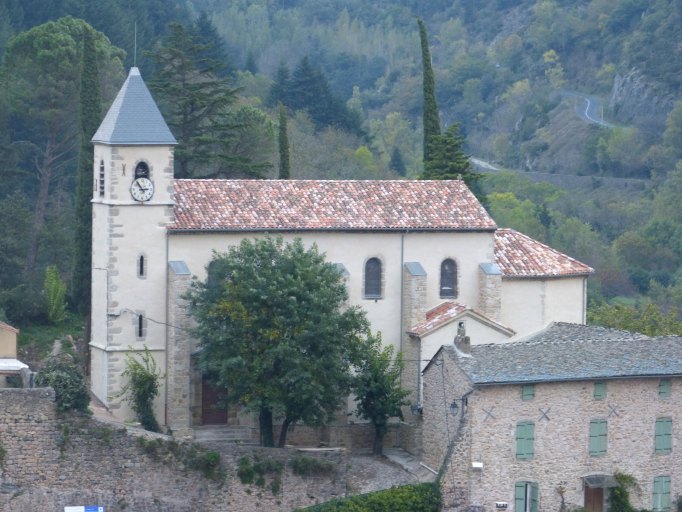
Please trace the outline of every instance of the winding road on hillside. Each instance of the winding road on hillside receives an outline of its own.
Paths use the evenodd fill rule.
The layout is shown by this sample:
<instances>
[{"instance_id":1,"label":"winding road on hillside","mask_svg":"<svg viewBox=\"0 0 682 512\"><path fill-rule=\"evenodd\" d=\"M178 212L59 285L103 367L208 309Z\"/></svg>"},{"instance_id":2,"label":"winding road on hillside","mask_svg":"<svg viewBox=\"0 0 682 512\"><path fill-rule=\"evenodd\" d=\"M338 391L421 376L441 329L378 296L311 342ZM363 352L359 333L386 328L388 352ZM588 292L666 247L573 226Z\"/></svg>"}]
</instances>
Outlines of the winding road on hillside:
<instances>
[{"instance_id":1,"label":"winding road on hillside","mask_svg":"<svg viewBox=\"0 0 682 512\"><path fill-rule=\"evenodd\" d=\"M587 95L572 91L563 91L561 95L571 98L575 98L575 112L581 119L589 123L598 125L607 128L613 128L616 126L603 120L603 109L602 102L598 97L591 95Z\"/></svg>"}]
</instances>

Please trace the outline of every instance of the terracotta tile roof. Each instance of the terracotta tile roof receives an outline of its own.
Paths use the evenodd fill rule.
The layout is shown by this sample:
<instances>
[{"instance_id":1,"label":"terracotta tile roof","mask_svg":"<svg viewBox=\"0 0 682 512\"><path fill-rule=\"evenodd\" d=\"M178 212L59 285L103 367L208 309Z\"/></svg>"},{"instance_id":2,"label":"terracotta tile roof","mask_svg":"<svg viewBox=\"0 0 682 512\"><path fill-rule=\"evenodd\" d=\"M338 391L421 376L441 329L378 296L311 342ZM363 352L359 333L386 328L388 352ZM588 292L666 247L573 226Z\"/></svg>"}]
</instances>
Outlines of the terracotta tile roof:
<instances>
[{"instance_id":1,"label":"terracotta tile roof","mask_svg":"<svg viewBox=\"0 0 682 512\"><path fill-rule=\"evenodd\" d=\"M446 301L426 312L425 316L425 320L417 324L410 329L407 333L412 335L421 336L434 330L443 325L448 323L461 314L468 311L474 315L496 326L513 334L513 330L483 315L460 303L453 301Z\"/></svg>"},{"instance_id":2,"label":"terracotta tile roof","mask_svg":"<svg viewBox=\"0 0 682 512\"><path fill-rule=\"evenodd\" d=\"M451 301L447 301L437 306L426 312L425 320L412 327L408 333L420 336L430 331L454 318L461 313L466 311L467 307L459 303Z\"/></svg>"},{"instance_id":3,"label":"terracotta tile roof","mask_svg":"<svg viewBox=\"0 0 682 512\"><path fill-rule=\"evenodd\" d=\"M594 270L589 266L523 234L511 229L498 229L495 234L495 256L496 262L500 268L504 277L513 278L563 277L592 274Z\"/></svg>"},{"instance_id":4,"label":"terracotta tile roof","mask_svg":"<svg viewBox=\"0 0 682 512\"><path fill-rule=\"evenodd\" d=\"M199 231L378 230L493 231L496 227L495 223L462 181L392 180L175 180L175 224L168 227L172 231L194 230Z\"/></svg>"}]
</instances>

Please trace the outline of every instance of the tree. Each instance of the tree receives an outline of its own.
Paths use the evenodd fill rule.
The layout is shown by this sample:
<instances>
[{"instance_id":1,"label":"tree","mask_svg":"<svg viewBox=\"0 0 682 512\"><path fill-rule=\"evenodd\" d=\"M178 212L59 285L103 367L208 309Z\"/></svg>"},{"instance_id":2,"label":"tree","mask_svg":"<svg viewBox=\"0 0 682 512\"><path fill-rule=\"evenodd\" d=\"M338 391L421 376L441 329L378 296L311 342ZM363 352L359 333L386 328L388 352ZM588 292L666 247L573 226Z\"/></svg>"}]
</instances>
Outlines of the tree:
<instances>
[{"instance_id":1,"label":"tree","mask_svg":"<svg viewBox=\"0 0 682 512\"><path fill-rule=\"evenodd\" d=\"M432 66L427 34L425 25L422 19L418 19L421 47L423 75L423 122L424 140L423 144L425 165L431 158L430 153L434 137L439 136L441 132L439 116L435 90L435 78Z\"/></svg>"},{"instance_id":2,"label":"tree","mask_svg":"<svg viewBox=\"0 0 682 512\"><path fill-rule=\"evenodd\" d=\"M278 135L279 157L279 179L290 179L290 160L289 143L287 129L287 111L285 106L280 101L279 106L279 128Z\"/></svg>"},{"instance_id":3,"label":"tree","mask_svg":"<svg viewBox=\"0 0 682 512\"><path fill-rule=\"evenodd\" d=\"M651 303L640 306L633 306L618 304L601 303L596 305L591 305L588 309L588 323L612 328L638 332L649 336L682 335L682 323L678 319L678 314L676 310L672 309L666 313L657 306Z\"/></svg>"},{"instance_id":4,"label":"tree","mask_svg":"<svg viewBox=\"0 0 682 512\"><path fill-rule=\"evenodd\" d=\"M81 51L84 31L92 31L98 61L115 77L121 70L122 51L112 46L103 34L96 32L85 22L71 17L67 17L35 27L11 40L5 54L4 65L13 117L11 127L15 139L24 141L30 152L24 165L35 170L38 183L32 228L28 235L29 241L25 267L28 275L32 273L36 265L41 237L44 229L50 198L59 196L59 187L64 188L74 159L79 137L78 123L79 99L77 90L72 86L81 82Z\"/></svg>"},{"instance_id":5,"label":"tree","mask_svg":"<svg viewBox=\"0 0 682 512\"><path fill-rule=\"evenodd\" d=\"M228 79L219 78L218 74L223 64L212 59L206 46L197 42L195 34L179 23L169 25L169 31L160 44L150 55L156 65L156 70L150 81L150 87L169 126L178 141L178 145L175 151L175 174L176 178L201 177L217 177L227 175L226 168L236 160L226 149L230 146L226 142L234 139L236 128L230 119L228 107L236 101L236 90L231 87Z\"/></svg>"},{"instance_id":6,"label":"tree","mask_svg":"<svg viewBox=\"0 0 682 512\"><path fill-rule=\"evenodd\" d=\"M400 351L393 360L393 347L389 345L381 349L381 336L369 337L366 351L358 369L354 382L353 388L357 404L357 414L361 417L370 421L374 428L373 455L379 455L383 454L383 439L388 430L388 422L391 417L397 417L403 420L402 407L410 403L406 398L410 393L400 387L400 376L403 369L402 355Z\"/></svg>"},{"instance_id":7,"label":"tree","mask_svg":"<svg viewBox=\"0 0 682 512\"><path fill-rule=\"evenodd\" d=\"M90 140L96 131L101 120L101 104L98 69L92 31L86 29L83 33L83 50L81 64L80 110L80 136L81 140L76 179L76 220L74 256L72 268L71 295L75 309L86 314L90 307L91 285L92 223L92 212L91 201L93 186L93 150Z\"/></svg>"},{"instance_id":8,"label":"tree","mask_svg":"<svg viewBox=\"0 0 682 512\"><path fill-rule=\"evenodd\" d=\"M207 377L212 380L217 388L230 390L226 399L258 414L262 445L274 446L273 416L282 416L279 446L285 445L288 428L299 422L309 425L322 425L331 419L351 388L351 368L358 360L369 323L360 309L346 306L347 290L336 267L326 261L316 246L306 249L300 239L285 243L281 238L266 237L262 239L245 239L226 253L215 254L207 269L207 280L194 282L189 294L190 309L198 325L195 332L201 346L199 365Z\"/></svg>"}]
</instances>

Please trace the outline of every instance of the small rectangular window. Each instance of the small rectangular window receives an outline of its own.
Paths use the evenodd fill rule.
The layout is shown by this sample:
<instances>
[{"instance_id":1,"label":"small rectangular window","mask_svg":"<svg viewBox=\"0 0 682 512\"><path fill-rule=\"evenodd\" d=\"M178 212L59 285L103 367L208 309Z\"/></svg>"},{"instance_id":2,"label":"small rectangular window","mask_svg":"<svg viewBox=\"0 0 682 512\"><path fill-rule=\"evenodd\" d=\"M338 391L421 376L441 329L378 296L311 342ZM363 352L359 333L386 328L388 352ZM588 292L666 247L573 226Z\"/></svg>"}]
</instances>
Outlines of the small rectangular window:
<instances>
[{"instance_id":1,"label":"small rectangular window","mask_svg":"<svg viewBox=\"0 0 682 512\"><path fill-rule=\"evenodd\" d=\"M516 459L531 459L534 455L534 422L521 422L517 424L516 431Z\"/></svg>"},{"instance_id":2,"label":"small rectangular window","mask_svg":"<svg viewBox=\"0 0 682 512\"><path fill-rule=\"evenodd\" d=\"M591 456L601 456L606 454L607 446L607 421L602 419L598 420L593 420L590 422L589 439L589 452Z\"/></svg>"},{"instance_id":3,"label":"small rectangular window","mask_svg":"<svg viewBox=\"0 0 682 512\"><path fill-rule=\"evenodd\" d=\"M669 379L661 379L659 382L659 397L666 398L670 397L671 395L671 387L672 389L671 380Z\"/></svg>"},{"instance_id":4,"label":"small rectangular window","mask_svg":"<svg viewBox=\"0 0 682 512\"><path fill-rule=\"evenodd\" d=\"M603 400L606 396L606 382L600 381L594 383L594 394L593 392L594 399L599 400Z\"/></svg>"},{"instance_id":5,"label":"small rectangular window","mask_svg":"<svg viewBox=\"0 0 682 512\"><path fill-rule=\"evenodd\" d=\"M534 384L524 384L523 386L522 384L521 396L523 401L532 400L534 397L535 388Z\"/></svg>"},{"instance_id":6,"label":"small rectangular window","mask_svg":"<svg viewBox=\"0 0 682 512\"><path fill-rule=\"evenodd\" d=\"M670 510L670 476L658 476L654 478L653 489L653 512L666 512Z\"/></svg>"},{"instance_id":7,"label":"small rectangular window","mask_svg":"<svg viewBox=\"0 0 682 512\"><path fill-rule=\"evenodd\" d=\"M672 418L657 418L655 425L655 453L660 454L666 454L672 452Z\"/></svg>"}]
</instances>

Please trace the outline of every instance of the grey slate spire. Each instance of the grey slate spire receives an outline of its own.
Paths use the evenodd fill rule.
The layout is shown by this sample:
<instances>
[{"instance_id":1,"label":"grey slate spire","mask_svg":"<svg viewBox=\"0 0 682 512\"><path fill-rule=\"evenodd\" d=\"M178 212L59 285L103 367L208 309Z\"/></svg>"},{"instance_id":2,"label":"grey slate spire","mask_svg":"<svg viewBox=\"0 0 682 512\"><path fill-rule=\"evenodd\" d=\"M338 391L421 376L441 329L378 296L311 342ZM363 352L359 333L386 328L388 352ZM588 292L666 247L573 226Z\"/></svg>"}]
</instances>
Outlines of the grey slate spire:
<instances>
[{"instance_id":1,"label":"grey slate spire","mask_svg":"<svg viewBox=\"0 0 682 512\"><path fill-rule=\"evenodd\" d=\"M91 142L114 145L175 145L177 142L170 130L143 80L137 67L132 67L127 78L94 136Z\"/></svg>"}]
</instances>

